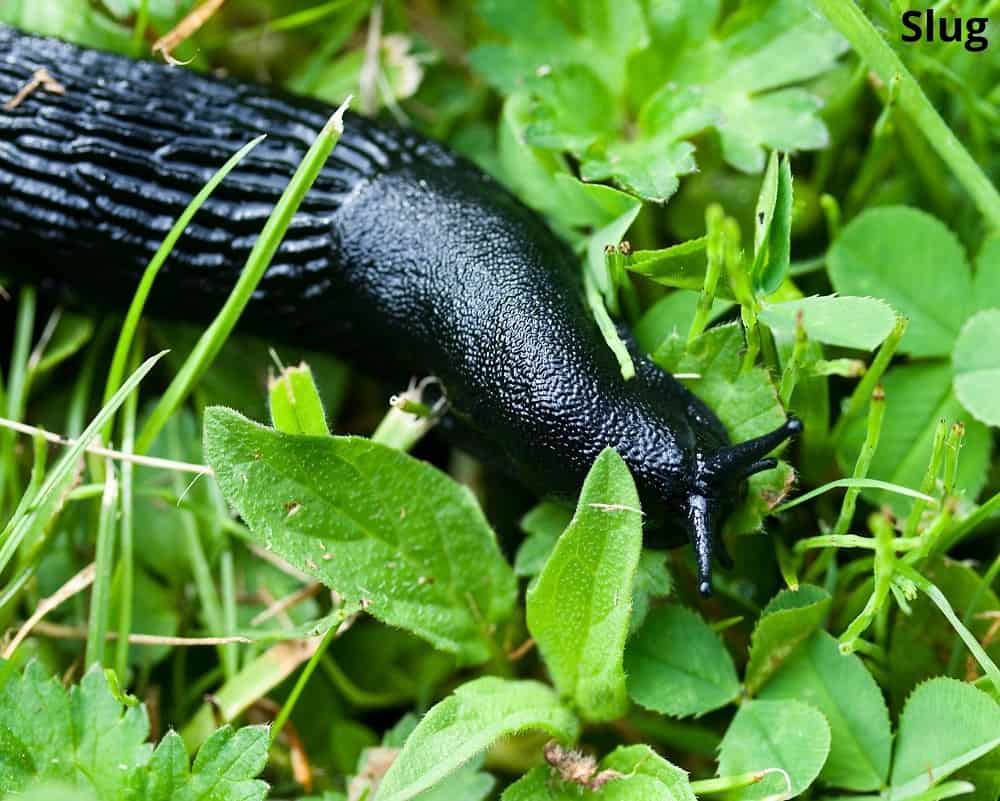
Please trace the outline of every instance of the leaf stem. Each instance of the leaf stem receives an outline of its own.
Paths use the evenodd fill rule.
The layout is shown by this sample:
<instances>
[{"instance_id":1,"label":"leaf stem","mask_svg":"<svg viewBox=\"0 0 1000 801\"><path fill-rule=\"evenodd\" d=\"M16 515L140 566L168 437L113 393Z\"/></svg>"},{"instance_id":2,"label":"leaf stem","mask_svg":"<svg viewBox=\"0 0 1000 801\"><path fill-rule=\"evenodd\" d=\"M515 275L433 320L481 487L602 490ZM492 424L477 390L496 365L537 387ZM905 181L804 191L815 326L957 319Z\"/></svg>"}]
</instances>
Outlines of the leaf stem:
<instances>
[{"instance_id":1,"label":"leaf stem","mask_svg":"<svg viewBox=\"0 0 1000 801\"><path fill-rule=\"evenodd\" d=\"M852 477L857 480L866 478L879 441L885 410L885 394L882 386L878 384L872 394L868 417L865 439L857 459ZM850 487L845 494L838 519L833 530L833 535L842 535L846 533L853 518L860 489L856 487Z\"/></svg>"},{"instance_id":2,"label":"leaf stem","mask_svg":"<svg viewBox=\"0 0 1000 801\"><path fill-rule=\"evenodd\" d=\"M929 495L933 492L940 469L947 426L944 420L940 420L935 429L930 459L920 487L922 493ZM904 529L904 537L912 537L917 534L921 518L925 508L925 502L921 499L917 499L912 507Z\"/></svg>"},{"instance_id":3,"label":"leaf stem","mask_svg":"<svg viewBox=\"0 0 1000 801\"><path fill-rule=\"evenodd\" d=\"M334 625L329 628L300 673L293 687L272 724L270 732L271 743L274 743L277 739L293 710L306 685L329 646L341 630L341 626Z\"/></svg>"}]
</instances>

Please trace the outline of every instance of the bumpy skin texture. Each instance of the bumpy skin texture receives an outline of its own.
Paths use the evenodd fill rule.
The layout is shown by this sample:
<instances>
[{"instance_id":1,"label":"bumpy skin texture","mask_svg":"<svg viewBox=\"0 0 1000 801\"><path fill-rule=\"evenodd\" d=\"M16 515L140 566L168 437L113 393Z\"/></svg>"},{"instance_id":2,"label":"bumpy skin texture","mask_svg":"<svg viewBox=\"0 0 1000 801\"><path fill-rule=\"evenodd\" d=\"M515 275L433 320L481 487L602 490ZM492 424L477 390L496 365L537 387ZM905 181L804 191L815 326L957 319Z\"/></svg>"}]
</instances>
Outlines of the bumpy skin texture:
<instances>
[{"instance_id":1,"label":"bumpy skin texture","mask_svg":"<svg viewBox=\"0 0 1000 801\"><path fill-rule=\"evenodd\" d=\"M637 352L637 378L625 382L583 299L578 260L535 214L479 169L411 131L381 125L348 113L343 137L295 219L243 320L246 327L266 336L330 350L353 361L359 368L402 384L411 376L436 375L445 388L451 411L441 427L459 444L511 470L531 487L573 498L594 458L608 445L617 449L637 479L654 540L672 543L687 532L698 550L702 589L707 592L714 534L745 474L774 464L756 461L794 430L794 422L745 452L734 453L722 424L699 399ZM252 137L268 135L207 201L158 277L151 309L157 315L200 320L214 314L232 286L271 208L331 109L307 100L279 95L257 85L218 80L27 35L0 25L0 96L10 97L42 66L66 87L64 96L37 90L13 111L0 112L0 238L6 258L0 270L118 309L128 302L144 267L177 216L223 161Z\"/></svg>"}]
</instances>

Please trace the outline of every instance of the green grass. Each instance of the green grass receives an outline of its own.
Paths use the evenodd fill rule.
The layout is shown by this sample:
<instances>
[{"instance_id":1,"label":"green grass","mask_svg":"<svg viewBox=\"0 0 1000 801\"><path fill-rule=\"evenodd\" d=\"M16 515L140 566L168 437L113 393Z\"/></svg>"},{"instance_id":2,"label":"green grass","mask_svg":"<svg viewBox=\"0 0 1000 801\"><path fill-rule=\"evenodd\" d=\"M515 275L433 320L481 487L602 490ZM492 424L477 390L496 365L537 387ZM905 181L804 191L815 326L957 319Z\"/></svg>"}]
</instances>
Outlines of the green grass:
<instances>
[{"instance_id":1,"label":"green grass","mask_svg":"<svg viewBox=\"0 0 1000 801\"><path fill-rule=\"evenodd\" d=\"M0 562L0 668L0 799L136 797L348 801L646 799L890 797L894 800L999 796L1000 658L996 443L1000 367L991 320L1000 306L996 129L1000 61L947 43L900 45L897 2L838 0L663 4L624 0L579 3L441 0L360 2L232 0L178 53L198 67L260 77L337 104L360 90L366 59L377 53L374 105L454 147L502 180L577 249L588 304L627 382L636 368L615 327L630 324L643 351L700 395L739 441L775 427L790 409L807 423L801 440L779 452L780 468L754 477L725 533L736 567L717 571L714 598L699 599L691 549L640 549L636 491L628 467L609 450L595 463L575 508L521 491L431 433L442 410L420 382L389 405L381 388L302 341L302 353L243 335L238 320L338 136L336 117L318 136L269 219L229 297L205 327L169 325L144 314L173 248L204 202L259 139L234 154L190 203L147 268L122 323L54 312L42 291L20 286L5 308L0 410ZM193 3L47 1L4 3L0 20L142 57ZM991 5L963 0L938 9L970 16ZM390 38L368 47L373 19ZM594 758L545 747L550 738Z\"/></svg>"}]
</instances>

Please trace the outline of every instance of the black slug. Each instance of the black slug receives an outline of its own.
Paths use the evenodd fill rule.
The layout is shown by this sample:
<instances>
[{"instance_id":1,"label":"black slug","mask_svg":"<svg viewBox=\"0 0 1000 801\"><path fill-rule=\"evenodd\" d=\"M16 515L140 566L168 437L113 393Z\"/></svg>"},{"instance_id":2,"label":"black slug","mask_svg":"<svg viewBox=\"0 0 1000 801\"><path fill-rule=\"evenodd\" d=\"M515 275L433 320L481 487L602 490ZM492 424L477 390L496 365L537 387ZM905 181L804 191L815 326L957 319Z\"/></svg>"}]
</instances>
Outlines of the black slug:
<instances>
[{"instance_id":1,"label":"black slug","mask_svg":"<svg viewBox=\"0 0 1000 801\"><path fill-rule=\"evenodd\" d=\"M591 463L605 446L615 447L636 477L646 513L649 544L675 544L688 534L697 554L700 591L709 593L713 550L723 521L747 476L775 466L767 454L801 427L794 417L768 436L733 445L720 421L699 399L637 351L637 376L626 383L583 298L578 260L541 220L489 176L443 147L412 132L347 114L345 134L303 205L241 323L251 331L343 355L364 371L402 383L413 375L436 375L446 391L450 411L440 426L454 443L506 468L533 489L574 497ZM42 86L0 116L0 269L45 287L115 309L127 303L145 265L179 213L224 160L259 132L268 136L217 190L195 218L158 278L151 310L155 315L200 320L218 311L279 193L332 109L308 100L284 96L257 85L211 78L27 35L0 25L0 97L11 98L43 67L66 89L61 95Z\"/></svg>"}]
</instances>

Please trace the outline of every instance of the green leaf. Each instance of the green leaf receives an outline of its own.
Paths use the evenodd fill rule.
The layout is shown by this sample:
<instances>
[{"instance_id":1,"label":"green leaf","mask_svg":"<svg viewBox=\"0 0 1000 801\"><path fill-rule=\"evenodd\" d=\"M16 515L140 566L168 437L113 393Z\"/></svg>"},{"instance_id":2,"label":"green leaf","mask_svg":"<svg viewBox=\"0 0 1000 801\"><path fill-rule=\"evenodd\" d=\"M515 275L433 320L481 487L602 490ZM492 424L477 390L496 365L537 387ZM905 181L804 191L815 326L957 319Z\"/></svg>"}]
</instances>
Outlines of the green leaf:
<instances>
[{"instance_id":1,"label":"green leaf","mask_svg":"<svg viewBox=\"0 0 1000 801\"><path fill-rule=\"evenodd\" d=\"M899 312L909 318L909 324L900 344L900 351L918 357L945 356L949 354L969 311L972 294L972 279L962 246L953 233L934 217L912 208L886 207L867 210L846 225L830 250L827 262L831 281L837 292L847 295L871 296L883 299Z\"/></svg>"},{"instance_id":2,"label":"green leaf","mask_svg":"<svg viewBox=\"0 0 1000 801\"><path fill-rule=\"evenodd\" d=\"M793 187L789 156L785 154L779 159L776 150L772 155L764 179L755 217L755 256L751 271L756 289L763 295L771 294L780 287L789 271L792 218Z\"/></svg>"},{"instance_id":3,"label":"green leaf","mask_svg":"<svg viewBox=\"0 0 1000 801\"><path fill-rule=\"evenodd\" d=\"M856 791L878 791L885 783L888 776L892 740L888 710L878 685L856 654L842 654L835 639L824 631L818 631L783 664L762 689L759 696L763 700L797 699L813 705L822 712L830 726L832 738L830 754L819 778L824 784Z\"/></svg>"},{"instance_id":4,"label":"green leaf","mask_svg":"<svg viewBox=\"0 0 1000 801\"><path fill-rule=\"evenodd\" d=\"M615 94L620 94L624 85L627 55L647 43L647 31L641 7L637 0L586 0L568 5L548 0L527 4L514 0L479 0L478 11L494 31L510 38L505 44L488 43L475 48L469 55L470 64L482 78L505 94L514 92L527 77L537 74L539 70L554 70L567 65L588 65Z\"/></svg>"},{"instance_id":5,"label":"green leaf","mask_svg":"<svg viewBox=\"0 0 1000 801\"><path fill-rule=\"evenodd\" d=\"M317 436L326 436L330 433L321 399L308 364L302 363L295 367L284 368L278 378L270 382L268 389L271 418L275 428L284 433Z\"/></svg>"},{"instance_id":6,"label":"green leaf","mask_svg":"<svg viewBox=\"0 0 1000 801\"><path fill-rule=\"evenodd\" d=\"M869 469L869 477L912 488L920 487L931 454L934 429L939 420L962 422L965 426L965 437L960 457L956 485L970 500L975 498L985 484L992 443L988 428L976 420L963 409L952 388L952 371L947 364L929 362L896 366L888 371L882 381L886 396L885 413L878 446ZM837 459L844 473L851 474L865 434L866 417L862 415L846 427L841 441L837 443ZM899 514L905 514L913 502L900 495L865 489L862 494L876 506L887 504Z\"/></svg>"},{"instance_id":7,"label":"green leaf","mask_svg":"<svg viewBox=\"0 0 1000 801\"><path fill-rule=\"evenodd\" d=\"M525 132L526 141L533 146L559 150L583 151L600 138L615 130L619 122L615 115L614 101L606 86L586 65L572 64L561 70L544 74L533 79L530 85L537 99L531 121Z\"/></svg>"},{"instance_id":8,"label":"green leaf","mask_svg":"<svg viewBox=\"0 0 1000 801\"><path fill-rule=\"evenodd\" d=\"M952 356L952 363L955 371L954 384L955 394L968 412L981 422L993 426L1000 426L1000 309L987 309L979 312L971 317L962 328Z\"/></svg>"},{"instance_id":9,"label":"green leaf","mask_svg":"<svg viewBox=\"0 0 1000 801\"><path fill-rule=\"evenodd\" d=\"M670 137L659 136L632 142L617 142L611 145L601 154L588 155L580 165L581 176L586 180L595 181L612 179L619 185L653 202L664 203L678 190L680 177L693 173L696 169L693 146L689 143L672 141Z\"/></svg>"},{"instance_id":10,"label":"green leaf","mask_svg":"<svg viewBox=\"0 0 1000 801\"><path fill-rule=\"evenodd\" d=\"M511 41L481 44L469 55L473 69L507 96L530 85L541 99L534 113L538 142L570 151L579 159L581 175L588 180L610 179L650 200L664 201L677 190L679 176L695 170L693 136L712 126L719 132L726 161L740 169L756 172L764 167L764 148L787 151L824 147L829 137L818 113L819 99L792 85L827 71L847 46L844 40L812 13L805 0L782 0L769 4L755 3L717 34L713 32L719 3L639 3L634 0L588 0L570 4L549 0L528 4L510 0L485 0L478 5L489 26ZM622 109L639 108L635 126L627 122Z\"/></svg>"},{"instance_id":11,"label":"green leaf","mask_svg":"<svg viewBox=\"0 0 1000 801\"><path fill-rule=\"evenodd\" d=\"M976 269L973 281L973 296L978 309L1000 308L1000 238L994 238L983 244L976 260Z\"/></svg>"},{"instance_id":12,"label":"green leaf","mask_svg":"<svg viewBox=\"0 0 1000 801\"><path fill-rule=\"evenodd\" d=\"M218 729L201 746L190 770L188 755L181 736L171 731L162 739L151 758L142 801L263 801L268 791L267 783L255 778L265 768L270 743L268 726L257 725L245 727L235 731L229 725Z\"/></svg>"},{"instance_id":13,"label":"green leaf","mask_svg":"<svg viewBox=\"0 0 1000 801\"><path fill-rule=\"evenodd\" d=\"M515 572L518 576L533 578L539 575L552 552L560 535L572 521L572 510L560 503L545 501L534 507L521 521L521 528L527 535L519 547L515 562ZM632 588L633 607L630 622L630 633L634 633L644 622L652 600L668 596L672 587L672 580L667 565L667 555L662 551L644 548L641 553Z\"/></svg>"},{"instance_id":14,"label":"green leaf","mask_svg":"<svg viewBox=\"0 0 1000 801\"><path fill-rule=\"evenodd\" d=\"M494 677L483 677L462 685L450 696L432 707L407 740L401 752L386 774L375 797L375 801L408 801L437 784L499 739L527 730L540 730L563 741L573 741L577 735L578 724L573 715L560 704L554 692L542 684L532 681L507 681Z\"/></svg>"},{"instance_id":15,"label":"green leaf","mask_svg":"<svg viewBox=\"0 0 1000 801\"><path fill-rule=\"evenodd\" d=\"M161 740L153 753L149 763L149 771L144 789L146 801L172 801L176 794L179 794L190 779L189 758L182 737L171 729Z\"/></svg>"},{"instance_id":16,"label":"green leaf","mask_svg":"<svg viewBox=\"0 0 1000 801\"><path fill-rule=\"evenodd\" d=\"M749 659L746 670L746 685L749 694L755 694L793 653L824 623L831 604L831 597L821 588L806 584L794 590L784 590L771 599L758 621L752 635Z\"/></svg>"},{"instance_id":17,"label":"green leaf","mask_svg":"<svg viewBox=\"0 0 1000 801\"><path fill-rule=\"evenodd\" d=\"M540 575L527 594L527 625L537 644L550 674L561 695L572 700L586 719L607 720L622 715L628 706L622 662L632 603L628 590L633 584L642 545L642 521L638 495L628 467L613 449L603 450L587 475L572 522L560 538Z\"/></svg>"},{"instance_id":18,"label":"green leaf","mask_svg":"<svg viewBox=\"0 0 1000 801\"><path fill-rule=\"evenodd\" d=\"M901 715L891 778L892 799L899 801L917 795L961 768L1000 746L1000 705L985 693L969 685L951 678L939 677L920 685L908 699Z\"/></svg>"},{"instance_id":19,"label":"green leaf","mask_svg":"<svg viewBox=\"0 0 1000 801\"><path fill-rule=\"evenodd\" d=\"M698 237L666 248L655 250L641 250L633 253L627 264L628 270L667 286L700 292L704 285L707 267L707 258L706 253L707 237ZM721 297L732 298L732 293L726 284L723 275L717 294Z\"/></svg>"},{"instance_id":20,"label":"green leaf","mask_svg":"<svg viewBox=\"0 0 1000 801\"><path fill-rule=\"evenodd\" d=\"M92 797L100 801L116 801L134 797L149 801L264 801L268 785L253 778L264 769L270 740L266 726L251 726L233 732L228 726L215 732L202 747L189 773L187 754L178 734L168 733L155 750L146 741L150 729L145 707L134 702L126 708L110 687L103 671L96 665L68 692L33 661L20 676L9 677L0 691L0 793L19 793L32 785L53 780L72 784L80 798Z\"/></svg>"},{"instance_id":21,"label":"green leaf","mask_svg":"<svg viewBox=\"0 0 1000 801\"><path fill-rule=\"evenodd\" d=\"M812 340L834 346L867 350L874 350L889 335L895 324L896 316L892 308L884 301L868 297L830 296L815 296L765 306L758 314L759 319L777 332L793 340L799 314L808 337Z\"/></svg>"},{"instance_id":22,"label":"green leaf","mask_svg":"<svg viewBox=\"0 0 1000 801\"><path fill-rule=\"evenodd\" d=\"M484 662L490 655L491 626L509 616L517 593L514 574L501 556L495 538L470 491L432 467L393 449L356 437L294 437L266 429L227 409L211 408L205 414L205 454L228 501L237 508L259 543L333 588L350 601L366 600L367 612L392 625L403 627L468 663Z\"/></svg>"},{"instance_id":23,"label":"green leaf","mask_svg":"<svg viewBox=\"0 0 1000 801\"><path fill-rule=\"evenodd\" d=\"M680 606L671 605L658 608L650 613L640 631L629 641L625 658L629 694L633 700L645 707L664 714L680 717L703 714L728 704L737 698L740 692L740 685L732 659L717 633L695 612Z\"/></svg>"},{"instance_id":24,"label":"green leaf","mask_svg":"<svg viewBox=\"0 0 1000 801\"><path fill-rule=\"evenodd\" d=\"M580 784L560 780L555 772L547 766L535 768L505 790L500 801L579 801L580 797L603 801L695 801L686 772L666 761L648 746L637 745L617 748L595 766L596 771L612 771L621 775L606 782L597 791L585 790Z\"/></svg>"},{"instance_id":25,"label":"green leaf","mask_svg":"<svg viewBox=\"0 0 1000 801\"><path fill-rule=\"evenodd\" d=\"M177 801L263 801L269 788L266 783L254 778L265 768L270 742L268 726L247 726L235 731L230 726L224 726L216 731L200 748L192 766L190 780L180 793L174 792Z\"/></svg>"},{"instance_id":26,"label":"green leaf","mask_svg":"<svg viewBox=\"0 0 1000 801\"><path fill-rule=\"evenodd\" d=\"M728 729L720 747L719 776L732 776L772 769L782 769L788 777L790 788L781 774L771 774L759 782L735 792L734 796L741 801L749 801L779 794L783 797L793 797L802 793L818 776L829 754L831 741L830 728L822 713L812 706L797 700L756 700L742 704Z\"/></svg>"}]
</instances>

